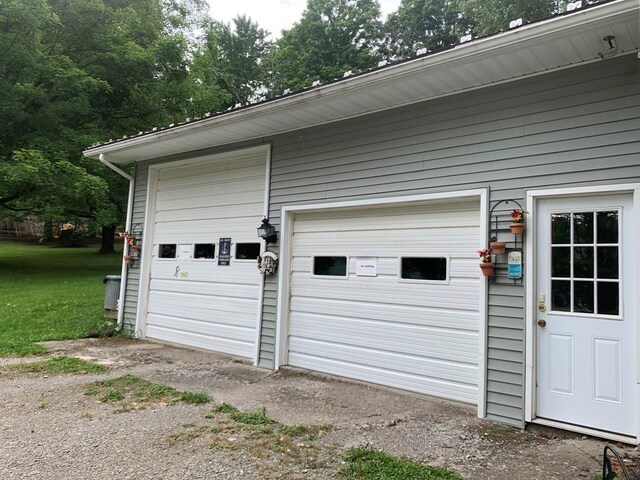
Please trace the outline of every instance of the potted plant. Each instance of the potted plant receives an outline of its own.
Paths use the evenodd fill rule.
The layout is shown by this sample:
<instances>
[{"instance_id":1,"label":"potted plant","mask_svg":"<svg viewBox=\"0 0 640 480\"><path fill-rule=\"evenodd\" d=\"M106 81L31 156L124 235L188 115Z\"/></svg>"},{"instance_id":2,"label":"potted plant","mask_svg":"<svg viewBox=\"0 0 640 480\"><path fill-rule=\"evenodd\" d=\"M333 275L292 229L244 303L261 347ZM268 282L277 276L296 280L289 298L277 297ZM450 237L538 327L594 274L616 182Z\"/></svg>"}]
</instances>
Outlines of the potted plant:
<instances>
[{"instance_id":1,"label":"potted plant","mask_svg":"<svg viewBox=\"0 0 640 480\"><path fill-rule=\"evenodd\" d=\"M505 242L494 241L490 242L490 247L491 251L495 254L504 254L506 250L506 242Z\"/></svg>"},{"instance_id":2,"label":"potted plant","mask_svg":"<svg viewBox=\"0 0 640 480\"><path fill-rule=\"evenodd\" d=\"M480 258L480 267L484 276L494 276L495 266L492 262L491 253L489 249L485 248L481 248L483 249L476 250Z\"/></svg>"},{"instance_id":3,"label":"potted plant","mask_svg":"<svg viewBox=\"0 0 640 480\"><path fill-rule=\"evenodd\" d=\"M524 230L524 212L519 209L515 209L511 211L512 222L509 226L512 234L523 234Z\"/></svg>"},{"instance_id":4,"label":"potted plant","mask_svg":"<svg viewBox=\"0 0 640 480\"><path fill-rule=\"evenodd\" d=\"M123 257L126 265L130 265L132 262L132 256L128 255L126 255Z\"/></svg>"}]
</instances>

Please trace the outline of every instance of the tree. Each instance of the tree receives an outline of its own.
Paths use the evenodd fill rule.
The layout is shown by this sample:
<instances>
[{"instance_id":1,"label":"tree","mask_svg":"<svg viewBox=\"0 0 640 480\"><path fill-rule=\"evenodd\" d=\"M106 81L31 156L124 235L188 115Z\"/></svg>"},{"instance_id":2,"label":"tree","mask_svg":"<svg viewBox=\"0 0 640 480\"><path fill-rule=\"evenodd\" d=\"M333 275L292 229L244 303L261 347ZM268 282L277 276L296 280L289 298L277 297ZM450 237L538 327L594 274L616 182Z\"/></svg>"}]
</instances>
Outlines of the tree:
<instances>
[{"instance_id":1,"label":"tree","mask_svg":"<svg viewBox=\"0 0 640 480\"><path fill-rule=\"evenodd\" d=\"M508 29L510 22L519 18L523 19L524 23L530 23L552 15L562 10L567 2L562 0L452 0L454 7L461 12L462 17L468 20L469 26L469 32L476 36L483 36Z\"/></svg>"},{"instance_id":2,"label":"tree","mask_svg":"<svg viewBox=\"0 0 640 480\"><path fill-rule=\"evenodd\" d=\"M199 50L195 53L192 65L192 77L196 86L191 109L192 113L199 116L210 111L222 110L237 104L245 104L253 99L257 99L264 93L267 80L267 71L263 60L271 44L267 39L268 32L246 16L239 16L233 19L233 25L215 21L211 22L206 32L205 41Z\"/></svg>"},{"instance_id":3,"label":"tree","mask_svg":"<svg viewBox=\"0 0 640 480\"><path fill-rule=\"evenodd\" d=\"M341 78L345 72L352 70L359 71L376 66L381 56L377 51L381 41L380 7L377 0L308 0L306 9L300 21L288 31L284 31L269 59L272 76L271 93L281 93L284 89L299 90L310 85L318 79L324 83L336 78Z\"/></svg>"},{"instance_id":4,"label":"tree","mask_svg":"<svg viewBox=\"0 0 640 480\"><path fill-rule=\"evenodd\" d=\"M0 84L3 94L0 98L0 120L4 128L0 130L0 210L37 214L44 218L77 216L111 228L124 217L126 198L126 182L95 162L82 158L81 151L94 142L164 124L186 116L192 91L189 81L189 34L195 27L187 20L194 15L185 6L205 8L203 0L8 0L0 2Z\"/></svg>"},{"instance_id":5,"label":"tree","mask_svg":"<svg viewBox=\"0 0 640 480\"><path fill-rule=\"evenodd\" d=\"M397 11L389 15L384 26L385 34L385 53L391 61L413 56L421 49L434 50L453 45L459 41L459 33L461 18L460 12L447 0L402 0Z\"/></svg>"}]
</instances>

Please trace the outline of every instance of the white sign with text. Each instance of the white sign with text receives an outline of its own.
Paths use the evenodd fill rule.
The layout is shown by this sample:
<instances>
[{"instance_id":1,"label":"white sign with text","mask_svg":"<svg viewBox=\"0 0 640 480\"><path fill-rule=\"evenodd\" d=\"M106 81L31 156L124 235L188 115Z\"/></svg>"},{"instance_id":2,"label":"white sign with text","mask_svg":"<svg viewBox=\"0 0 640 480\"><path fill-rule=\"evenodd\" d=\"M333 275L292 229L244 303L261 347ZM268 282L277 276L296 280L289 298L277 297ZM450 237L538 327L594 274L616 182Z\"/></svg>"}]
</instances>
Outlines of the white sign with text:
<instances>
[{"instance_id":1,"label":"white sign with text","mask_svg":"<svg viewBox=\"0 0 640 480\"><path fill-rule=\"evenodd\" d=\"M378 262L376 257L357 257L356 260L356 276L360 276L377 277L377 264Z\"/></svg>"}]
</instances>

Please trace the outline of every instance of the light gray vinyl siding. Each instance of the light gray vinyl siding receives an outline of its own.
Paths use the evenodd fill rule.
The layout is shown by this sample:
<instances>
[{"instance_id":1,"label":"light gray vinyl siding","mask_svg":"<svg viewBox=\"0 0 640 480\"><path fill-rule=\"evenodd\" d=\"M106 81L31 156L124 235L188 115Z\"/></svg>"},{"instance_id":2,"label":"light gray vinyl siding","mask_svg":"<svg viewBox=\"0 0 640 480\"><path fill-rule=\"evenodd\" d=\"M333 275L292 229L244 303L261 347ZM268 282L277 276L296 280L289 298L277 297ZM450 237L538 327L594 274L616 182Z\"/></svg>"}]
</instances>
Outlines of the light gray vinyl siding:
<instances>
[{"instance_id":1,"label":"light gray vinyl siding","mask_svg":"<svg viewBox=\"0 0 640 480\"><path fill-rule=\"evenodd\" d=\"M140 281L140 268L138 266L128 268L127 275L126 292L124 308L123 331L130 334L134 334L136 318L137 304ZM148 163L136 165L132 222L132 227L141 228L144 223L146 196L147 192L148 168Z\"/></svg>"},{"instance_id":2,"label":"light gray vinyl siding","mask_svg":"<svg viewBox=\"0 0 640 480\"><path fill-rule=\"evenodd\" d=\"M279 225L280 209L284 206L482 188L489 188L491 203L512 198L523 204L528 189L631 182L640 181L640 80L637 60L631 55L623 57L477 91L396 109L360 118L291 133L273 138L270 216L272 224ZM524 426L524 286L503 280L489 285L487 357L487 417L517 426ZM265 286L260 366L272 368L276 310L277 278L268 277Z\"/></svg>"}]
</instances>

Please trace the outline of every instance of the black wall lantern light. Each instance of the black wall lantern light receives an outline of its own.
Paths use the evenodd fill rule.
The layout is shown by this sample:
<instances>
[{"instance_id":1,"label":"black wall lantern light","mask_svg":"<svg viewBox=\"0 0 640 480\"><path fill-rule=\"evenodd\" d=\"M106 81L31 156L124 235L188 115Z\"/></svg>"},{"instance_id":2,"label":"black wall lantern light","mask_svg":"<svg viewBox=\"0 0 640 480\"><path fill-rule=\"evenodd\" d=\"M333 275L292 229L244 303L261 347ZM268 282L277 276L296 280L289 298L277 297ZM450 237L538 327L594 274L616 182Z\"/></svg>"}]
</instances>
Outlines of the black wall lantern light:
<instances>
[{"instance_id":1,"label":"black wall lantern light","mask_svg":"<svg viewBox=\"0 0 640 480\"><path fill-rule=\"evenodd\" d=\"M275 227L270 224L267 218L264 218L261 225L257 229L257 233L260 238L264 239L267 244L277 242L277 235Z\"/></svg>"}]
</instances>

